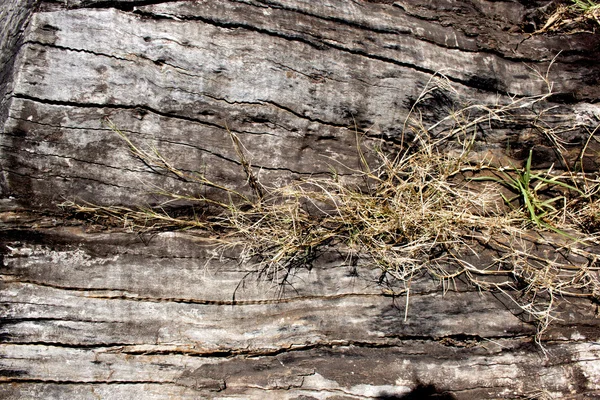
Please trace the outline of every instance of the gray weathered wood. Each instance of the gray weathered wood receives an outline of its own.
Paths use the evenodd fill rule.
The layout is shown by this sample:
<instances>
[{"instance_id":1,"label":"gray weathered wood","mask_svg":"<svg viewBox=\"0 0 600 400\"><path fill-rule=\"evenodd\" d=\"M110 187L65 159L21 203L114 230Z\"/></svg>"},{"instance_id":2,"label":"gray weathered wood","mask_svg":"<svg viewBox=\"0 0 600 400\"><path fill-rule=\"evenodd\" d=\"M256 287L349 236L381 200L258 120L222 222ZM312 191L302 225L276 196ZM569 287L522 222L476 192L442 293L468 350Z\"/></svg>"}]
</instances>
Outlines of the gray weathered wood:
<instances>
[{"instance_id":1,"label":"gray weathered wood","mask_svg":"<svg viewBox=\"0 0 600 400\"><path fill-rule=\"evenodd\" d=\"M249 190L227 128L238 135L263 183L273 186L299 177L330 173L331 167L346 175L357 167L356 130L397 144L411 106L435 73L443 73L457 91L424 119L469 101L483 103L545 94L553 81L552 124L577 126L563 135L575 144L565 149L571 161L580 155L582 141L600 120L599 35L529 35L520 31L537 7L550 2L440 0L436 1L246 0L158 1L115 0L24 1L8 0L0 4L0 123L3 129L0 138L0 397L8 399L195 399L199 398L354 399L424 398L437 393L439 398L600 398L600 324L596 304L577 298L561 301L556 321L543 337L545 352L533 342L534 326L500 293L481 292L459 280L445 287L427 276L415 277L410 295L384 296L377 267L352 266L332 248L313 268L294 271L286 287L257 273L252 263L238 263L239 248L221 252L216 241L180 231L141 235L64 219L57 205L65 200L87 200L98 204L135 205L158 202L156 186L194 195L206 190L158 173L132 157L122 140L104 122L108 117L139 146L156 146L172 163L190 170L200 170L236 189ZM472 156L523 159L522 154L506 152L507 144L526 142L544 152L550 145L517 123L492 131L484 125ZM588 170L597 169L599 145L593 140L582 158ZM549 150L533 163L544 168L557 161Z\"/></svg>"},{"instance_id":2,"label":"gray weathered wood","mask_svg":"<svg viewBox=\"0 0 600 400\"><path fill-rule=\"evenodd\" d=\"M2 139L7 194L43 207L75 196L103 204L156 202L147 192L156 185L173 189L178 183L152 173L129 157L120 139L101 122L108 117L140 144L155 145L171 160L184 168L206 170L208 174L240 189L244 177L224 126L238 133L264 183L272 184L304 174L326 173L332 168L356 167L354 124L386 137L398 137L410 105L436 71L446 74L465 101L492 102L499 95L541 95L548 90L542 78L554 56L572 45L572 40L502 33L498 26L479 28L481 35L462 29L444 29L423 17L408 4L331 3L288 2L284 7L276 3L213 1L208 2L169 2L136 8L136 14L111 8L58 10L35 13L20 52L21 62ZM576 42L577 50L558 58L548 77L557 93L570 94L582 102L568 111L579 118L599 112L586 102L596 100L598 83L591 80L597 37L591 36ZM493 21L506 29L525 11L513 3L491 13ZM506 148L507 141L520 139L492 135L482 152ZM473 16L458 17L457 25L473 23Z\"/></svg>"}]
</instances>

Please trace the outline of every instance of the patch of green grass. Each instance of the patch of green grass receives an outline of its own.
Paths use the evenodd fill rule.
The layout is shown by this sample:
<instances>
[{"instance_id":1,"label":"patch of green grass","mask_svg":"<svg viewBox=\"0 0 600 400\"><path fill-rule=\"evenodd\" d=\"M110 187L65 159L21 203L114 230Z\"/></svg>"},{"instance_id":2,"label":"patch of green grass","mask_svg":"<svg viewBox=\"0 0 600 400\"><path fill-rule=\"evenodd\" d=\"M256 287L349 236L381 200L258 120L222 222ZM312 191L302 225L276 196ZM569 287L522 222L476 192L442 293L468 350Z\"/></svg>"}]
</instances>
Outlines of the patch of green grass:
<instances>
[{"instance_id":1,"label":"patch of green grass","mask_svg":"<svg viewBox=\"0 0 600 400\"><path fill-rule=\"evenodd\" d=\"M574 7L581 11L585 13L591 13L599 9L600 9L600 4L598 4L594 1L590 0L572 0L573 4Z\"/></svg>"},{"instance_id":2,"label":"patch of green grass","mask_svg":"<svg viewBox=\"0 0 600 400\"><path fill-rule=\"evenodd\" d=\"M490 181L495 182L510 190L517 195L509 199L503 194L501 194L502 198L509 207L513 208L513 202L518 201L531 222L540 228L547 228L572 239L575 239L568 234L552 225L552 217L559 214L559 210L555 207L556 203L562 202L564 208L567 203L567 198L563 195L556 196L551 198L543 198L541 193L553 187L558 187L582 197L586 197L584 193L576 187L568 184L562 181L563 175L551 176L551 170L545 172L533 173L531 169L532 155L531 149L527 159L525 168L520 169L513 166L510 170L506 168L496 168L494 171L502 176L489 176L474 178L470 180L477 181Z\"/></svg>"}]
</instances>

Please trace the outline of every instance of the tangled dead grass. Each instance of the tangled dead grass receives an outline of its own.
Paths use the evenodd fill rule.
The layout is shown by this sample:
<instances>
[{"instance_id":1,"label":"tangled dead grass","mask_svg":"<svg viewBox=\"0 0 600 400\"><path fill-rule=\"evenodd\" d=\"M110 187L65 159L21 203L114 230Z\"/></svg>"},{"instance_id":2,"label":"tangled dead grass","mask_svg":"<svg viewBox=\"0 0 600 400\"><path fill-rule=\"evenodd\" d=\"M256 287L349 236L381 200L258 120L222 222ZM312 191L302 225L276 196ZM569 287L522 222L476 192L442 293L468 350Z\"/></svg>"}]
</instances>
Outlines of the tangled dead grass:
<instances>
[{"instance_id":1,"label":"tangled dead grass","mask_svg":"<svg viewBox=\"0 0 600 400\"><path fill-rule=\"evenodd\" d=\"M586 31L596 32L597 29L600 28L600 4L592 0L572 0L567 3L559 3L548 16L543 27L537 30L534 34L550 32L557 32L576 33Z\"/></svg>"},{"instance_id":2,"label":"tangled dead grass","mask_svg":"<svg viewBox=\"0 0 600 400\"><path fill-rule=\"evenodd\" d=\"M526 119L559 146L561 142L554 129L540 123L539 115L528 112L542 104L548 96L515 99L505 104L467 105L427 125L419 112L420 105L436 92L453 92L449 82L443 75L435 75L415 103L406 121L401 145L394 151L385 151L378 147L366 148L357 132L357 153L361 167L353 171L355 179L351 182L335 173L326 178L306 178L282 187L273 188L262 185L255 175L243 145L234 133L229 132L252 195L244 194L207 179L203 174L186 172L173 165L155 149L139 147L115 126L110 127L123 138L133 155L154 169L159 169L180 179L216 189L222 193L221 200L158 191L169 200L160 206L142 208L106 207L70 202L63 205L98 220L122 224L133 230L180 229L199 229L219 237L223 245L240 247L242 261L255 264L258 274L281 283L287 282L296 269L310 267L324 249L335 247L346 256L348 263L359 263L380 268L384 294L405 296L408 305L412 281L426 274L445 285L457 279L464 280L480 289L503 293L537 325L537 342L556 316L554 310L560 298L573 296L600 300L597 230L586 229L600 220L600 187L596 176L570 171L531 171L531 157L523 168L513 166L495 167L484 161L474 162L470 157L480 124L492 126ZM210 206L219 210L211 218L178 217L169 212L169 203L180 200ZM493 248L495 254L491 262L472 262L465 254ZM375 155L376 162L368 163L367 150ZM512 193L511 197L498 195L500 188ZM543 246L552 251L535 251Z\"/></svg>"}]
</instances>

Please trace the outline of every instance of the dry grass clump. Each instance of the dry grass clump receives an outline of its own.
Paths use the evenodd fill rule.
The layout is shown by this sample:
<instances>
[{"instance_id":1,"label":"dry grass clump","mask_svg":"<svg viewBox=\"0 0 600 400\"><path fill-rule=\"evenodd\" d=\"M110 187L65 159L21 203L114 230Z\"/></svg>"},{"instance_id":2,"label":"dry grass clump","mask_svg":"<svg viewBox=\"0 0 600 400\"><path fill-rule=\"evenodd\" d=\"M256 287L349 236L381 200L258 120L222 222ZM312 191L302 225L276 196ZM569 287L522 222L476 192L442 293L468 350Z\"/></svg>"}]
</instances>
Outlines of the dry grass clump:
<instances>
[{"instance_id":1,"label":"dry grass clump","mask_svg":"<svg viewBox=\"0 0 600 400\"><path fill-rule=\"evenodd\" d=\"M428 275L443 282L461 279L481 289L504 293L538 325L538 340L555 316L553 312L557 301L564 295L600 299L599 268L594 250L598 244L597 234L581 227L600 221L599 183L589 175L553 171L532 171L530 157L523 168L513 166L495 167L484 161L472 162L471 152L480 126L484 123L490 129L497 125L526 120L540 128L539 114L530 114L547 96L515 99L505 104L466 105L429 124L424 121L419 110L421 104L438 92L453 92L449 82L441 74L432 78L406 119L401 145L394 151L384 151L376 147L366 148L357 132L357 153L361 167L355 170L352 182L334 173L328 178L307 178L282 187L273 188L262 185L254 174L245 150L237 137L231 132L232 144L237 152L252 195L247 195L211 181L202 174L185 172L174 166L155 149L142 149L116 128L111 126L125 140L133 155L154 169L159 169L180 179L219 190L224 201L160 191L168 200L160 206L135 209L68 203L76 211L138 230L174 228L181 229L200 229L219 238L225 246L240 246L242 260L255 265L259 274L282 283L287 282L296 269L310 267L324 250L333 247L345 254L349 263L359 263L380 268L385 293L409 297L411 282L418 277ZM219 209L209 218L177 217L169 213L169 203L182 200ZM489 263L471 261L484 250L494 255ZM545 127L542 134L559 140L552 129ZM513 195L498 195L500 188Z\"/></svg>"},{"instance_id":2,"label":"dry grass clump","mask_svg":"<svg viewBox=\"0 0 600 400\"><path fill-rule=\"evenodd\" d=\"M600 4L592 0L572 0L567 4L558 4L552 13L548 17L543 27L534 32L535 34L547 32L561 32L574 33L590 30L594 32L600 27Z\"/></svg>"}]
</instances>

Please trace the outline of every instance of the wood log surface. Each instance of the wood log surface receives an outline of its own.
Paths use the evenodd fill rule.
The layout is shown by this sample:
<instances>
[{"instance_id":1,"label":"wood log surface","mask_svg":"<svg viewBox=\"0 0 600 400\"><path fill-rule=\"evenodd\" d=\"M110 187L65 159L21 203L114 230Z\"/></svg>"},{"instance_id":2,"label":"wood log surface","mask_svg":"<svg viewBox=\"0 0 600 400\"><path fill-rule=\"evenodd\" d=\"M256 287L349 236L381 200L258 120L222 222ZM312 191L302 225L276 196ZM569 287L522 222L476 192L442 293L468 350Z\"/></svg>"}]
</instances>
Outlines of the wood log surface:
<instances>
[{"instance_id":1,"label":"wood log surface","mask_svg":"<svg viewBox=\"0 0 600 400\"><path fill-rule=\"evenodd\" d=\"M304 177L329 174L333 166L342 176L357 167L356 130L369 131L369 136L397 144L412 104L435 74L443 74L462 103L492 103L503 99L545 95L551 81L556 122L589 124L600 119L600 35L591 33L535 35L523 31L540 25L539 12L552 1L442 0L438 1L248 0L151 1L139 0L4 0L0 6L0 122L3 128L0 138L0 399L385 399L600 398L600 322L597 303L573 297L561 303L557 319L543 336L543 349L534 342L535 326L502 294L481 291L459 280L448 287L426 276L413 283L410 295L386 296L380 284L378 267L352 266L334 250L322 256L314 268L296 270L286 286L258 275L251 264L238 262L239 248L220 249L216 241L186 232L133 233L68 219L57 205L68 200L107 205L131 206L160 203L155 187L196 195L199 188L152 169L132 157L126 145L106 123L107 118L141 146L153 146L184 170L199 170L241 191L249 189L228 130L239 136L262 183L274 185ZM473 150L478 157L506 157L507 140L517 145L528 138L526 129L517 125L491 131ZM591 141L585 167L598 170L600 145ZM540 167L554 162L541 141L532 143L547 157L533 160Z\"/></svg>"}]
</instances>

